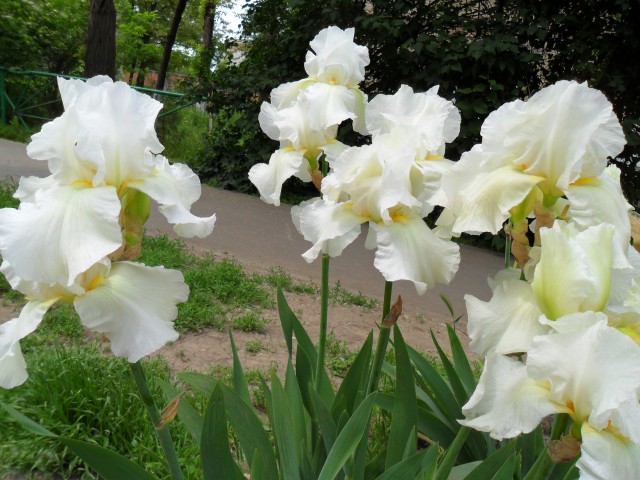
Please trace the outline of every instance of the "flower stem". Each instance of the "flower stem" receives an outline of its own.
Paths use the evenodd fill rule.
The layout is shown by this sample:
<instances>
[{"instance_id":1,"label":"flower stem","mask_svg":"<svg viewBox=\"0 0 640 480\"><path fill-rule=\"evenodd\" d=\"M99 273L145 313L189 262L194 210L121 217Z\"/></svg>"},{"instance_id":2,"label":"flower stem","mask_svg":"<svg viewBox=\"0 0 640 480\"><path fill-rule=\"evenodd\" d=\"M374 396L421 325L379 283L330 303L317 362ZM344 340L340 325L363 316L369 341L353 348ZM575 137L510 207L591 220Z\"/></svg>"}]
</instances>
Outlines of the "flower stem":
<instances>
[{"instance_id":1,"label":"flower stem","mask_svg":"<svg viewBox=\"0 0 640 480\"><path fill-rule=\"evenodd\" d=\"M505 262L505 269L509 268L511 263L511 256L512 238L510 233L508 232L504 232L506 233L505 238L505 250L504 254ZM512 222L510 219L508 223L510 227L511 225L512 227ZM507 230L506 227L505 230Z\"/></svg>"},{"instance_id":2,"label":"flower stem","mask_svg":"<svg viewBox=\"0 0 640 480\"><path fill-rule=\"evenodd\" d=\"M371 393L377 388L378 382L390 335L391 326L385 326L384 321L390 311L391 307L392 282L386 281L385 285L383 305L382 320L380 327L375 354L369 379L367 391L367 395Z\"/></svg>"},{"instance_id":3,"label":"flower stem","mask_svg":"<svg viewBox=\"0 0 640 480\"><path fill-rule=\"evenodd\" d=\"M128 364L129 365L141 398L148 412L151 421L155 428L161 446L164 452L173 480L183 480L184 476L179 464L179 461L168 428L157 429L157 425L161 422L161 417L153 398L143 371L140 361Z\"/></svg>"},{"instance_id":4,"label":"flower stem","mask_svg":"<svg viewBox=\"0 0 640 480\"><path fill-rule=\"evenodd\" d=\"M322 254L322 273L321 296L320 328L319 333L319 338L317 362L316 366L315 385L316 391L319 391L321 375L324 369L327 331L328 315L329 278L329 267L330 257L326 254Z\"/></svg>"}]
</instances>

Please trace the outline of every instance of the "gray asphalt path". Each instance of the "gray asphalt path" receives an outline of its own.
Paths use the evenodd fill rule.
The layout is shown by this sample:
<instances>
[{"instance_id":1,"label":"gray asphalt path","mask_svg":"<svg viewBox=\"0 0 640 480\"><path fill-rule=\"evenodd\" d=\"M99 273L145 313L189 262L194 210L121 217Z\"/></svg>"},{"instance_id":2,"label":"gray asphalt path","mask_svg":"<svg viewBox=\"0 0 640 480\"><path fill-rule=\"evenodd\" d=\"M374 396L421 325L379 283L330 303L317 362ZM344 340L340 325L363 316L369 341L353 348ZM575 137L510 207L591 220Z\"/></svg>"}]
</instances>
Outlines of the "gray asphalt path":
<instances>
[{"instance_id":1,"label":"gray asphalt path","mask_svg":"<svg viewBox=\"0 0 640 480\"><path fill-rule=\"evenodd\" d=\"M310 278L319 283L320 275L320 259L308 265L300 255L310 247L297 231L291 221L289 206L275 207L264 203L256 197L203 186L202 197L191 210L197 215L209 215L215 211L217 220L213 233L206 239L188 239L186 244L215 253L234 256L240 261L260 269L267 269L272 266L280 266L298 278ZM422 296L417 295L411 282L398 282L394 287L394 294L402 294L406 308L434 317L449 317L448 311L440 298L440 294L447 295L458 315L465 312L463 296L468 293L487 300L491 293L487 283L487 277L496 273L503 265L502 256L491 252L468 246L461 246L461 262L459 271L450 285L437 286ZM373 265L374 252L364 249L365 230L359 238L343 252L341 256L332 260L330 267L330 280L332 284L338 281L348 290L381 299L383 294L384 279ZM25 144L0 139L0 177L48 176L47 162L35 161L26 156ZM171 227L155 209L147 225L148 230L174 235Z\"/></svg>"}]
</instances>

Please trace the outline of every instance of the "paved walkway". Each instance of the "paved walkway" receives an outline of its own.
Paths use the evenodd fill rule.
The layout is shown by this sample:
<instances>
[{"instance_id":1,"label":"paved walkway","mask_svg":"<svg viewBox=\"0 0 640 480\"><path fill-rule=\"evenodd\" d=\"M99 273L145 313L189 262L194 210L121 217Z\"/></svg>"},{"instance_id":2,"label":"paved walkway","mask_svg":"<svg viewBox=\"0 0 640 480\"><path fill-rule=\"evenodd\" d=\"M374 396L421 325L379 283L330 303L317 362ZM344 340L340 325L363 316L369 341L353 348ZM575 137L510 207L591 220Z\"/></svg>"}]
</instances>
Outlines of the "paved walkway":
<instances>
[{"instance_id":1,"label":"paved walkway","mask_svg":"<svg viewBox=\"0 0 640 480\"><path fill-rule=\"evenodd\" d=\"M320 259L308 265L300 255L310 246L295 229L290 217L290 207L284 205L277 207L265 204L256 197L204 186L202 197L191 210L197 215L209 215L214 211L218 218L212 234L207 239L189 239L186 244L218 254L232 255L241 262L263 270L273 266L281 266L297 278L311 278L319 283L320 273ZM449 313L439 295L444 294L449 298L457 314L465 312L463 296L468 293L487 300L491 293L486 281L488 276L496 273L503 265L503 256L470 246L461 246L461 267L450 285L437 287L422 296L417 295L412 284L408 282L398 282L394 287L394 294L402 294L405 307L435 317L449 317ZM330 267L330 280L332 284L337 281L348 290L381 299L383 292L384 279L373 265L374 252L366 250L364 246L365 230L359 238L345 250L341 256L332 260ZM0 177L11 176L15 178L28 175L48 176L46 162L35 161L27 157L24 144L0 139ZM173 236L172 228L154 208L147 225L149 232L158 231Z\"/></svg>"}]
</instances>

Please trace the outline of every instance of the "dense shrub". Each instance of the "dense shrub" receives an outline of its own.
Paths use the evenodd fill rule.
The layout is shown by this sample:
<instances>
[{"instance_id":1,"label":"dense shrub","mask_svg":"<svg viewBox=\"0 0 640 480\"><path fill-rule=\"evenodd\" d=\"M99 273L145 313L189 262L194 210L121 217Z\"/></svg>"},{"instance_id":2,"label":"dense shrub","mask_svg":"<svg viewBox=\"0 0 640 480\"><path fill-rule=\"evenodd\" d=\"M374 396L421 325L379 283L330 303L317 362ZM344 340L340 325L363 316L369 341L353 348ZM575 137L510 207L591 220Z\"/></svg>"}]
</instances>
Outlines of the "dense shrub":
<instances>
[{"instance_id":1,"label":"dense shrub","mask_svg":"<svg viewBox=\"0 0 640 480\"><path fill-rule=\"evenodd\" d=\"M369 48L371 63L367 70L367 83L361 87L370 95L395 92L401 84L409 84L418 92L440 84L440 95L454 99L463 116L461 135L449 149L448 156L454 159L479 140L480 125L489 113L505 102L524 97L561 78L583 80L606 93L625 127L628 145L616 163L623 171L623 183L628 198L638 206L640 202L640 183L635 168L639 158L638 113L640 109L640 74L636 64L625 60L640 55L640 41L634 33L634 27L640 19L640 4L631 0L607 2L601 0L557 2L519 2L512 0L485 2L480 0L427 2L403 1L383 1L377 2L334 0L323 2L272 0L259 0L248 5L244 25L244 38L232 50L242 52L243 61L234 62L229 58L224 66L192 86L191 95L206 100L210 112L221 117L209 137L201 172L224 187L247 191L252 189L245 174L254 163L266 161L277 145L260 132L257 120L260 104L268 99L271 89L286 81L306 77L302 64L309 40L325 26L356 27L356 42Z\"/></svg>"}]
</instances>

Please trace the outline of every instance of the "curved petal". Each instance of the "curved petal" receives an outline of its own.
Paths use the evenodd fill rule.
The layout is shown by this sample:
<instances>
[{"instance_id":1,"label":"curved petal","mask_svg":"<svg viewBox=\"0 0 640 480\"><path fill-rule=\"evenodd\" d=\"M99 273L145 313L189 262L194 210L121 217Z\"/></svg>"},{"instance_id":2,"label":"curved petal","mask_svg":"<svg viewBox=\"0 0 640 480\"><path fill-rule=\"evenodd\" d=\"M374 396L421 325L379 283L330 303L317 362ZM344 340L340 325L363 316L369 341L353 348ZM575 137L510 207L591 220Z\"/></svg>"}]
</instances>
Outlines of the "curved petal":
<instances>
[{"instance_id":1,"label":"curved petal","mask_svg":"<svg viewBox=\"0 0 640 480\"><path fill-rule=\"evenodd\" d=\"M326 144L321 147L322 151L326 154L326 159L329 163L331 165L345 150L349 148L348 146L338 141L333 140Z\"/></svg>"},{"instance_id":2,"label":"curved petal","mask_svg":"<svg viewBox=\"0 0 640 480\"><path fill-rule=\"evenodd\" d=\"M278 139L285 144L289 142L294 149L299 150L317 149L330 142L335 140L339 122L334 122L332 118L342 107L332 104L328 109L326 104L331 102L332 98L328 96L312 96L306 90L299 95L298 100L291 106L275 112L271 111L269 121L273 121L273 126L266 123L267 119L265 117L264 122L271 132L276 128L278 129ZM323 84L313 84L310 88L318 88L322 90L326 86L332 93L331 86ZM334 112L329 108L335 108L337 112Z\"/></svg>"},{"instance_id":3,"label":"curved petal","mask_svg":"<svg viewBox=\"0 0 640 480\"><path fill-rule=\"evenodd\" d=\"M88 81L82 87L76 80L68 87L64 86L65 80L58 81L68 100L65 104L65 112L58 118L43 127L42 131L32 137L32 141L27 150L30 157L48 161L50 170L58 181L69 183L79 180L92 182L95 186L105 184L118 187L122 181L146 176L153 167L145 158L145 151L159 153L163 148L156 135L154 127L156 116L162 107L161 103L132 89L123 82L111 82L100 78L94 81Z\"/></svg>"},{"instance_id":4,"label":"curved petal","mask_svg":"<svg viewBox=\"0 0 640 480\"><path fill-rule=\"evenodd\" d=\"M30 301L23 308L19 316L0 325L0 386L7 389L15 387L25 382L28 377L26 367L26 363L23 357L19 341L34 331L41 322L45 313L58 299L56 298L43 301Z\"/></svg>"},{"instance_id":5,"label":"curved petal","mask_svg":"<svg viewBox=\"0 0 640 480\"><path fill-rule=\"evenodd\" d=\"M601 312L593 312L589 311L569 314L563 316L555 320L550 320L543 315L540 319L540 323L547 326L555 333L563 334L580 332L600 323L608 324L608 316Z\"/></svg>"},{"instance_id":6,"label":"curved petal","mask_svg":"<svg viewBox=\"0 0 640 480\"><path fill-rule=\"evenodd\" d=\"M533 290L528 282L517 279L507 279L495 287L492 298L489 302L484 302L470 295L465 296L468 318L468 333L471 339L470 347L479 355L484 356L491 351L501 354L507 354L527 352L534 337L546 333L549 328L540 324L538 320L542 313L537 304Z\"/></svg>"},{"instance_id":7,"label":"curved petal","mask_svg":"<svg viewBox=\"0 0 640 480\"><path fill-rule=\"evenodd\" d=\"M168 222L175 225L174 230L178 235L188 238L196 236L202 238L206 237L212 232L216 218L215 214L209 217L197 217L189 211L193 203L199 199L201 192L201 186L198 176L187 166L183 164L175 164L171 165L165 157L157 156L155 160L156 166L151 175L143 180L129 183L129 186L145 193L159 204L159 210L166 218Z\"/></svg>"},{"instance_id":8,"label":"curved petal","mask_svg":"<svg viewBox=\"0 0 640 480\"><path fill-rule=\"evenodd\" d=\"M365 68L369 63L368 48L354 44L355 29L349 28L343 30L336 26L330 26L320 31L309 44L313 51L308 51L305 60L304 68L310 77L324 82L343 85L351 87L355 86L364 79Z\"/></svg>"},{"instance_id":9,"label":"curved petal","mask_svg":"<svg viewBox=\"0 0 640 480\"><path fill-rule=\"evenodd\" d=\"M628 246L628 258L631 268L617 269L613 269L611 277L611 289L608 306L615 309L622 305L634 307L640 313L640 284L637 283L640 278L640 255L633 246ZM630 292L634 299L629 298Z\"/></svg>"},{"instance_id":10,"label":"curved petal","mask_svg":"<svg viewBox=\"0 0 640 480\"><path fill-rule=\"evenodd\" d=\"M424 93L414 93L412 88L406 85L401 85L400 89L393 95L378 95L369 102L366 113L367 128L374 136L390 132L397 128L410 131L419 136L424 149L434 153L444 149L444 145L454 140L459 133L461 117L459 111L452 103L437 95L437 86Z\"/></svg>"},{"instance_id":11,"label":"curved petal","mask_svg":"<svg viewBox=\"0 0 640 480\"><path fill-rule=\"evenodd\" d=\"M603 224L579 232L572 224L556 221L552 229L541 229L541 240L542 246L540 260L535 269L533 287L542 310L548 318L554 320L566 314L590 310L601 311L607 303L610 293L614 226Z\"/></svg>"},{"instance_id":12,"label":"curved petal","mask_svg":"<svg viewBox=\"0 0 640 480\"><path fill-rule=\"evenodd\" d=\"M75 296L83 294L86 291L81 283L84 277L84 272L77 277L76 281L71 285L67 285L43 283L25 280L17 276L14 269L5 258L0 267L0 271L14 290L18 291L24 294L27 298L41 300L43 301L52 298L57 298L69 300Z\"/></svg>"},{"instance_id":13,"label":"curved petal","mask_svg":"<svg viewBox=\"0 0 640 480\"><path fill-rule=\"evenodd\" d=\"M491 437L500 440L504 438L511 438L523 433L527 433L535 429L544 417L555 412L555 407L548 399L549 392L545 382L538 382L527 376L525 365L517 360L501 355L491 354L486 357L484 369L474 393L462 410L467 420L458 421L463 425L485 432L490 432Z\"/></svg>"},{"instance_id":14,"label":"curved petal","mask_svg":"<svg viewBox=\"0 0 640 480\"><path fill-rule=\"evenodd\" d=\"M301 93L301 97L310 105L309 112L314 114L308 116L310 128L317 130L322 130L337 125L348 119L356 119L358 112L364 111L364 105L361 105L366 97L356 94L357 90L348 88L341 85L331 85L320 81L309 86Z\"/></svg>"},{"instance_id":15,"label":"curved petal","mask_svg":"<svg viewBox=\"0 0 640 480\"><path fill-rule=\"evenodd\" d=\"M570 203L569 214L571 221L575 223L582 229L603 223L614 225L616 235L614 268L625 268L630 266L627 256L631 235L631 226L628 212L633 209L624 198L620 184L620 170L614 166L609 166L599 178L588 178L569 186L566 192L566 196Z\"/></svg>"},{"instance_id":16,"label":"curved petal","mask_svg":"<svg viewBox=\"0 0 640 480\"><path fill-rule=\"evenodd\" d=\"M376 232L377 246L374 263L375 267L381 272L387 281L406 280L413 282L419 295L425 293L427 288L431 288L437 283L449 283L457 271L460 260L459 246L452 242L441 238L431 231L424 221L418 217L395 221L390 224L378 224L371 222L370 227Z\"/></svg>"},{"instance_id":17,"label":"curved petal","mask_svg":"<svg viewBox=\"0 0 640 480\"><path fill-rule=\"evenodd\" d=\"M508 165L494 169L485 163L482 149L477 146L462 157L442 178L442 190L431 200L437 204L448 208L455 219L452 228L453 235L459 235L463 232L479 233L484 232L498 233L503 224L511 215L510 210L523 202L538 183L542 182L544 178L525 174L515 167Z\"/></svg>"},{"instance_id":18,"label":"curved petal","mask_svg":"<svg viewBox=\"0 0 640 480\"><path fill-rule=\"evenodd\" d=\"M53 176L49 176L43 178L32 176L30 177L21 177L19 181L19 185L14 195L15 198L19 199L21 203L27 202L34 203L36 202L37 195L39 191L48 189L55 186L57 183Z\"/></svg>"},{"instance_id":19,"label":"curved petal","mask_svg":"<svg viewBox=\"0 0 640 480\"><path fill-rule=\"evenodd\" d=\"M113 264L109 275L101 281L93 281L97 286L74 300L74 305L84 325L106 335L111 342L111 349L115 355L127 358L131 362L135 362L143 357L152 353L168 342L178 339L178 334L172 326L178 312L176 305L187 300L189 289L179 271L166 269L162 267L152 267L130 262L118 262Z\"/></svg>"},{"instance_id":20,"label":"curved petal","mask_svg":"<svg viewBox=\"0 0 640 480\"><path fill-rule=\"evenodd\" d=\"M583 176L598 176L606 166L608 156L614 157L622 151L625 141L621 125L613 112L611 104L601 92L574 81L560 81L534 94L527 102L516 101L504 105L486 119L482 129L483 145L488 154L507 158L516 166L523 166L526 174L547 178L552 185L564 191L572 182Z\"/></svg>"},{"instance_id":21,"label":"curved petal","mask_svg":"<svg viewBox=\"0 0 640 480\"><path fill-rule=\"evenodd\" d=\"M305 79L292 82L284 83L273 89L270 94L272 104L278 109L286 108L292 106L295 102L301 90L308 85L309 85L315 82L308 79Z\"/></svg>"},{"instance_id":22,"label":"curved petal","mask_svg":"<svg viewBox=\"0 0 640 480\"><path fill-rule=\"evenodd\" d=\"M582 437L581 455L576 464L580 471L580 480L636 479L640 477L640 445L629 440L611 431L599 431L584 423L581 431Z\"/></svg>"},{"instance_id":23,"label":"curved petal","mask_svg":"<svg viewBox=\"0 0 640 480\"><path fill-rule=\"evenodd\" d=\"M280 131L275 122L276 121L278 109L270 103L264 102L261 105L260 112L258 118L261 129L271 139L279 141L280 139Z\"/></svg>"},{"instance_id":24,"label":"curved petal","mask_svg":"<svg viewBox=\"0 0 640 480\"><path fill-rule=\"evenodd\" d=\"M348 204L337 204L319 199L314 199L302 203L298 206L292 207L291 212L293 221L296 227L306 240L312 242L313 246L301 256L308 262L312 262L321 251L332 257L339 256L345 248L357 238L361 231L361 224L367 220L355 215Z\"/></svg>"},{"instance_id":25,"label":"curved petal","mask_svg":"<svg viewBox=\"0 0 640 480\"><path fill-rule=\"evenodd\" d=\"M588 420L591 425L600 429L607 426L610 416L610 411L629 401L638 401L638 392L640 388L640 348L629 338L615 329L608 326L602 321L586 329L570 333L539 336L534 339L527 358L527 371L531 377L541 381L548 381L550 385L550 398L558 404L568 406L574 418L580 422Z\"/></svg>"},{"instance_id":26,"label":"curved petal","mask_svg":"<svg viewBox=\"0 0 640 480\"><path fill-rule=\"evenodd\" d=\"M428 160L422 160L417 162L417 166L422 175L422 191L417 197L424 205L422 214L425 218L434 207L438 205L434 198L442 186L442 177L453 168L456 162L442 158ZM414 189L416 192L418 189Z\"/></svg>"},{"instance_id":27,"label":"curved petal","mask_svg":"<svg viewBox=\"0 0 640 480\"><path fill-rule=\"evenodd\" d=\"M280 205L280 197L282 186L287 179L294 175L298 175L306 169L309 180L308 167L309 169L308 161L304 159L302 152L290 149L280 149L273 153L268 164L260 163L252 166L249 172L249 179L259 191L262 200L266 203L276 205Z\"/></svg>"},{"instance_id":28,"label":"curved petal","mask_svg":"<svg viewBox=\"0 0 640 480\"><path fill-rule=\"evenodd\" d=\"M357 88L353 88L351 89L355 96L354 101L354 105L353 109L355 114L355 118L353 118L352 128L356 132L362 135L370 135L366 127L365 118L365 113L368 100L368 96L359 89Z\"/></svg>"},{"instance_id":29,"label":"curved petal","mask_svg":"<svg viewBox=\"0 0 640 480\"><path fill-rule=\"evenodd\" d=\"M120 202L113 187L82 188L78 186L53 187L38 194L36 203L23 203L18 210L12 209L0 209L0 253L13 267L17 276L26 280L45 283L71 285L79 274L121 246L122 240L118 219L120 211Z\"/></svg>"}]
</instances>

